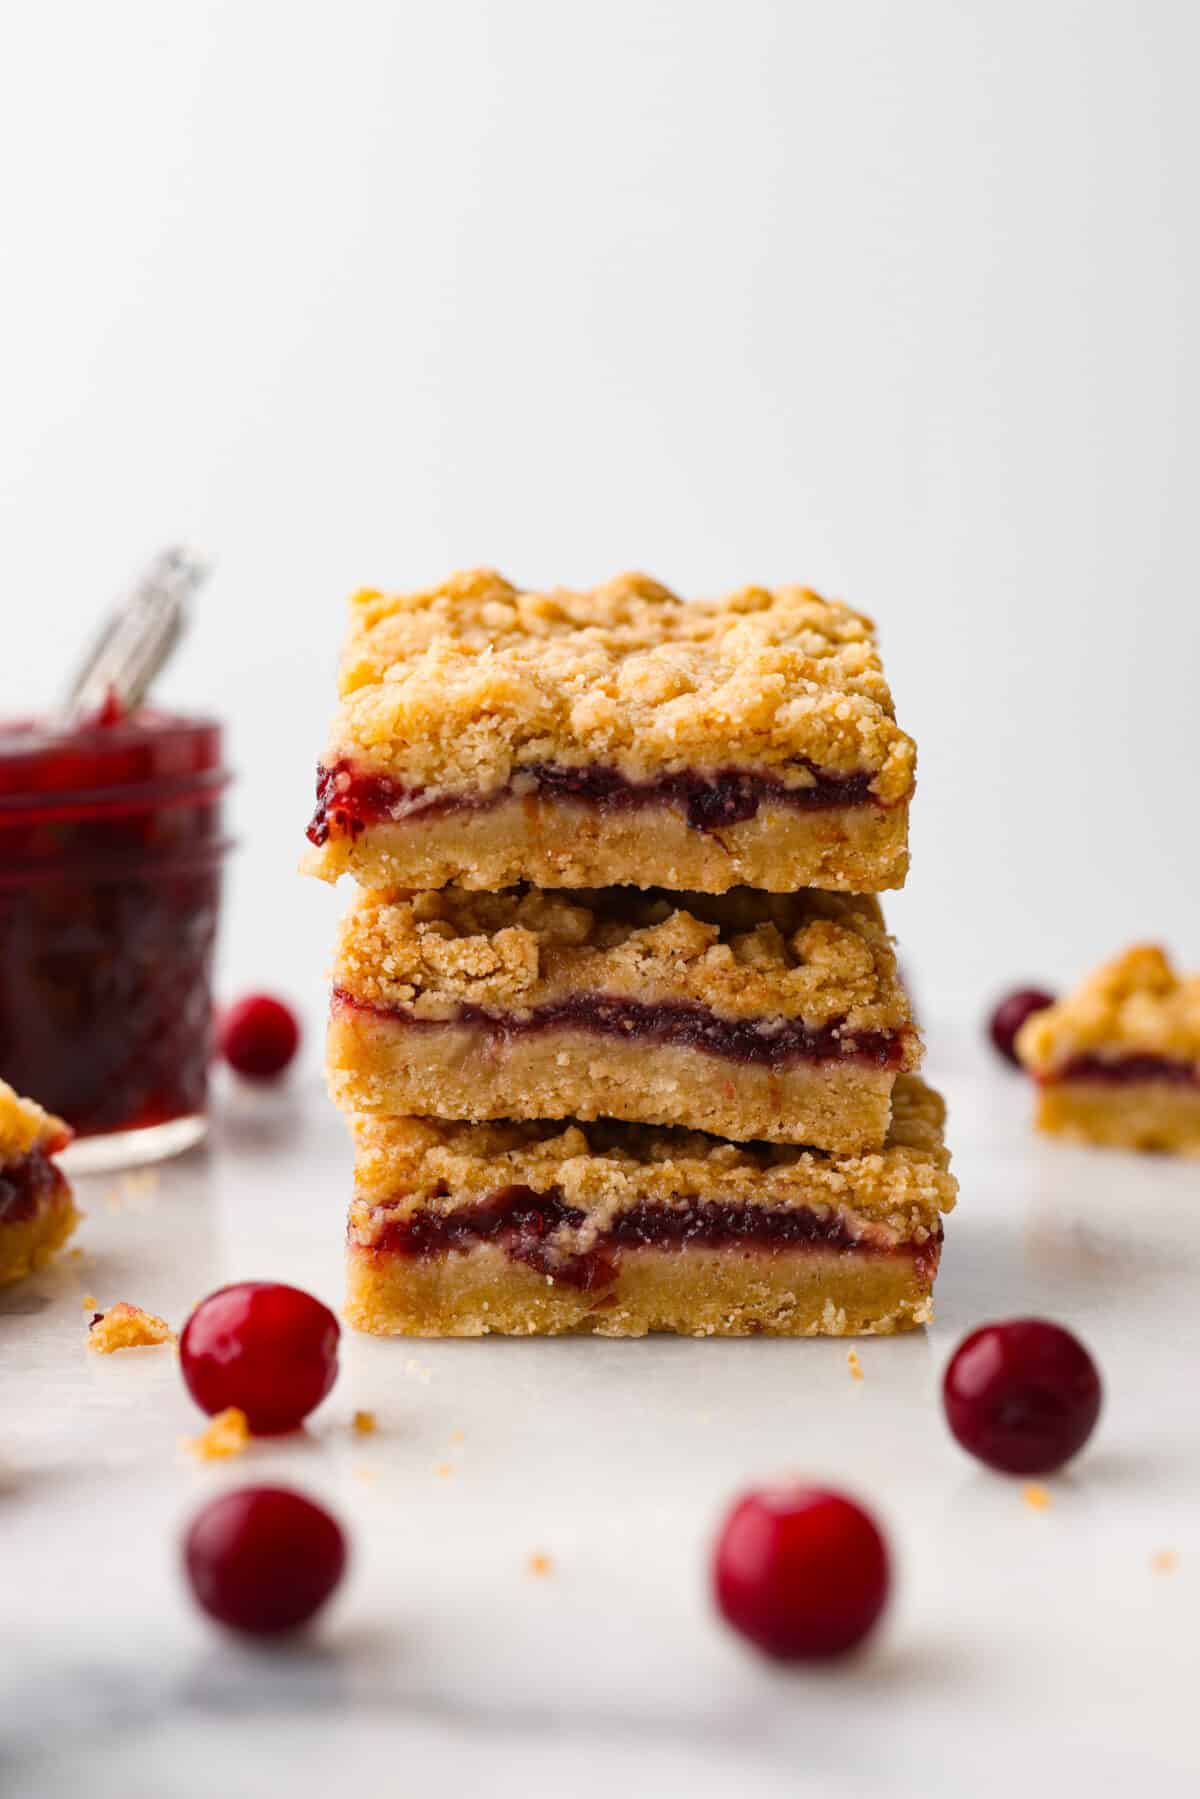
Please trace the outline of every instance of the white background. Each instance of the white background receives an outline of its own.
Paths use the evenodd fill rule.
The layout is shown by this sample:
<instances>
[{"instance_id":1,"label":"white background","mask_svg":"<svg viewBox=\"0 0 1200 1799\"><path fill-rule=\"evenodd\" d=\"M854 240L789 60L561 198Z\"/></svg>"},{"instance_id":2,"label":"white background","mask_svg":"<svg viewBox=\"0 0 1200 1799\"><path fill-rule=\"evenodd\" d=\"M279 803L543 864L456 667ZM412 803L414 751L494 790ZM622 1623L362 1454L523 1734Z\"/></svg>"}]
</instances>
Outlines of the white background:
<instances>
[{"instance_id":1,"label":"white background","mask_svg":"<svg viewBox=\"0 0 1200 1799\"><path fill-rule=\"evenodd\" d=\"M421 1792L866 1795L1193 1792L1198 1459L1187 1396L1197 1351L1195 1170L1035 1142L1025 1092L978 1044L978 1019L992 990L1029 975L1062 982L1131 938L1160 934L1197 967L1195 770L1200 403L1199 6L1062 0L540 4L33 2L7 8L0 51L0 711L47 701L104 605L161 543L185 536L221 562L164 697L225 715L239 779L223 984L290 990L310 1009L309 1066L273 1109L220 1083L212 1154L175 1163L150 1190L85 1191L84 1252L4 1297L0 1407L0 1742L22 1794ZM890 910L931 1027L933 1077L948 1090L962 1204L951 1221L933 1331L861 1349L866 1381L850 1382L843 1343L345 1345L344 1374L310 1434L213 1471L172 1459L175 1436L197 1425L167 1350L101 1361L84 1352L85 1293L146 1303L175 1322L218 1281L270 1273L337 1299L348 1146L318 1091L315 1030L337 896L293 874L331 699L344 596L358 584L413 586L483 561L524 582L586 584L639 564L687 593L799 578L877 615L902 719L922 746L911 885ZM793 1466L866 1495L892 1533L904 1578L880 1645L854 1669L796 1681L768 1674L710 1620L702 1577L713 1522L739 1485ZM188 1606L174 1561L178 1526L214 1487L270 1474L326 1494L352 1530L355 1570L309 1653L270 1659L234 1652ZM1035 1309L1071 1322L1097 1350L1109 1395L1098 1437L1040 1514L957 1452L940 1422L936 1384L955 1340L982 1318ZM356 1443L348 1416L377 1405L380 1436ZM552 1583L522 1573L534 1547L556 1556Z\"/></svg>"},{"instance_id":2,"label":"white background","mask_svg":"<svg viewBox=\"0 0 1200 1799\"><path fill-rule=\"evenodd\" d=\"M0 703L11 712L48 699L99 610L160 543L183 535L220 558L200 619L164 693L228 717L240 839L225 940L225 985L265 982L317 1004L336 898L292 877L331 701L345 595L358 584L419 586L461 565L492 562L518 582L586 584L638 565L686 593L797 578L847 598L879 618L900 715L922 749L913 877L890 915L925 1003L973 1008L1014 977L1065 980L1130 939L1159 935L1197 964L1195 766L1200 399L1197 61L1200 7L1160 3L655 3L291 3L45 4L10 9L0 68L0 159L5 172L0 300Z\"/></svg>"}]
</instances>

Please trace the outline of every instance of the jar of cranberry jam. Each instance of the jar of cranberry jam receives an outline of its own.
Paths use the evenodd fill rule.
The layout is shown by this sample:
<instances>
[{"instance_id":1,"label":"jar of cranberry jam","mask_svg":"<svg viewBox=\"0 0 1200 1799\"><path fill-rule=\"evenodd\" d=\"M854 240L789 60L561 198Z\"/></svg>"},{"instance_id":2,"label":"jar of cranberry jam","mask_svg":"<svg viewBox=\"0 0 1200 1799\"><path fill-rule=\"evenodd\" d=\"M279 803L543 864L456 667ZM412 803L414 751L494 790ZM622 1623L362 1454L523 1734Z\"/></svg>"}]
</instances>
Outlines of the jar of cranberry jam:
<instances>
[{"instance_id":1,"label":"jar of cranberry jam","mask_svg":"<svg viewBox=\"0 0 1200 1799\"><path fill-rule=\"evenodd\" d=\"M222 739L219 724L143 708L125 716L112 704L85 726L65 733L27 723L0 725L0 1076L70 1123L81 1140L69 1152L75 1169L128 1166L176 1153L203 1137L212 1018L211 973L224 856Z\"/></svg>"}]
</instances>

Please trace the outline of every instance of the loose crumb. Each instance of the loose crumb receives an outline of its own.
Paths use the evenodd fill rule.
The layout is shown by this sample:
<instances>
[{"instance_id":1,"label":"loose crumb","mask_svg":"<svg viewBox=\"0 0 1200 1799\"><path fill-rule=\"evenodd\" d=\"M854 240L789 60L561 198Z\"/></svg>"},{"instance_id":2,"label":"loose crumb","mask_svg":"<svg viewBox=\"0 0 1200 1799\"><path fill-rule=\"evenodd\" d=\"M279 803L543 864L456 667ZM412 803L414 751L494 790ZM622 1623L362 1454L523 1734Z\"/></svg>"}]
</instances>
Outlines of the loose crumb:
<instances>
[{"instance_id":1,"label":"loose crumb","mask_svg":"<svg viewBox=\"0 0 1200 1799\"><path fill-rule=\"evenodd\" d=\"M84 1257L85 1252L81 1247L76 1246L67 1251L68 1259L75 1261L81 1261Z\"/></svg>"},{"instance_id":2,"label":"loose crumb","mask_svg":"<svg viewBox=\"0 0 1200 1799\"><path fill-rule=\"evenodd\" d=\"M554 1564L552 1558L543 1552L535 1551L528 1556L526 1565L528 1573L532 1576L541 1578L548 1576L554 1572Z\"/></svg>"},{"instance_id":3,"label":"loose crumb","mask_svg":"<svg viewBox=\"0 0 1200 1799\"><path fill-rule=\"evenodd\" d=\"M451 1433L450 1440L451 1444L456 1445L462 1445L465 1441L465 1433L461 1430L456 1430Z\"/></svg>"},{"instance_id":4,"label":"loose crumb","mask_svg":"<svg viewBox=\"0 0 1200 1799\"><path fill-rule=\"evenodd\" d=\"M87 1293L82 1296L81 1302L81 1306L84 1311L95 1311L98 1305L98 1300L93 1294Z\"/></svg>"},{"instance_id":5,"label":"loose crumb","mask_svg":"<svg viewBox=\"0 0 1200 1799\"><path fill-rule=\"evenodd\" d=\"M1029 1483L1022 1489L1022 1498L1025 1505L1034 1510L1041 1511L1049 1509L1052 1502L1050 1493L1045 1487L1035 1483Z\"/></svg>"},{"instance_id":6,"label":"loose crumb","mask_svg":"<svg viewBox=\"0 0 1200 1799\"><path fill-rule=\"evenodd\" d=\"M449 1463L444 1462L437 1465L434 1471L437 1476L443 1478L448 1477L454 1473L453 1466Z\"/></svg>"},{"instance_id":7,"label":"loose crumb","mask_svg":"<svg viewBox=\"0 0 1200 1799\"><path fill-rule=\"evenodd\" d=\"M356 1410L353 1415L352 1426L355 1433L359 1435L373 1435L377 1429L377 1423L376 1414L370 1410Z\"/></svg>"},{"instance_id":8,"label":"loose crumb","mask_svg":"<svg viewBox=\"0 0 1200 1799\"><path fill-rule=\"evenodd\" d=\"M1178 1557L1175 1551L1169 1550L1159 1550L1151 1557L1151 1568L1158 1573L1169 1573L1174 1571L1178 1563Z\"/></svg>"},{"instance_id":9,"label":"loose crumb","mask_svg":"<svg viewBox=\"0 0 1200 1799\"><path fill-rule=\"evenodd\" d=\"M126 1302L119 1302L106 1312L97 1312L91 1322L88 1343L89 1349L101 1354L109 1354L119 1349L159 1345L174 1341L174 1334L164 1319Z\"/></svg>"},{"instance_id":10,"label":"loose crumb","mask_svg":"<svg viewBox=\"0 0 1200 1799\"><path fill-rule=\"evenodd\" d=\"M251 1438L246 1415L240 1408L229 1407L214 1416L205 1430L196 1437L182 1439L182 1445L200 1461L226 1459L243 1453Z\"/></svg>"},{"instance_id":11,"label":"loose crumb","mask_svg":"<svg viewBox=\"0 0 1200 1799\"><path fill-rule=\"evenodd\" d=\"M852 1348L847 1354L847 1362L850 1374L854 1380L861 1381L865 1378L859 1357Z\"/></svg>"}]
</instances>

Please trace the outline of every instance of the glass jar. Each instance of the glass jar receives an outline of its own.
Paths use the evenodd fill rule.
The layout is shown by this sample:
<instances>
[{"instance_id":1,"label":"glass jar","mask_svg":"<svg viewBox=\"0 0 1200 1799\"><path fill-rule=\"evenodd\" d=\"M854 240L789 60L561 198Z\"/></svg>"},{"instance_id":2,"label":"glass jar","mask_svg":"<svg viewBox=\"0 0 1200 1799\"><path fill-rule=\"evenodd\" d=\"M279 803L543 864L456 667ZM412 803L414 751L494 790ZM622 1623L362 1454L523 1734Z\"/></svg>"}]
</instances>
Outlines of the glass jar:
<instances>
[{"instance_id":1,"label":"glass jar","mask_svg":"<svg viewBox=\"0 0 1200 1799\"><path fill-rule=\"evenodd\" d=\"M211 973L226 839L222 830L222 796L230 778L222 766L221 728L215 721L180 717L146 709L64 735L27 723L0 725L0 1076L70 1123L79 1139L66 1154L72 1170L133 1166L177 1153L204 1135L212 1018Z\"/></svg>"}]
</instances>

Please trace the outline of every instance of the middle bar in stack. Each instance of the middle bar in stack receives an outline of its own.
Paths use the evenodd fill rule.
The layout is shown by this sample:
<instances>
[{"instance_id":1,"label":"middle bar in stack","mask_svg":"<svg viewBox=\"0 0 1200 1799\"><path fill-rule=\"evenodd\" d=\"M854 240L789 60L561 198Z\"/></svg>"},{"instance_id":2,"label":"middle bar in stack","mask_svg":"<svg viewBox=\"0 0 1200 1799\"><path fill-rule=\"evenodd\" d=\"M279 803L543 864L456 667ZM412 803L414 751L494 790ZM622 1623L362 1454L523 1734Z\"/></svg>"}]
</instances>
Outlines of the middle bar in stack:
<instances>
[{"instance_id":1,"label":"middle bar in stack","mask_svg":"<svg viewBox=\"0 0 1200 1799\"><path fill-rule=\"evenodd\" d=\"M329 880L349 871L362 887L340 931L327 1059L332 1093L353 1120L358 1159L349 1233L349 1318L379 1334L672 1330L707 1334L893 1331L925 1321L941 1242L940 1215L954 1204L939 1099L914 1076L921 1050L875 893L904 883L915 748L896 723L869 620L800 588L746 589L718 601L686 603L645 577L627 576L591 593L521 591L486 570L413 595L358 595L341 672L342 704L319 776L310 868Z\"/></svg>"},{"instance_id":2,"label":"middle bar in stack","mask_svg":"<svg viewBox=\"0 0 1200 1799\"><path fill-rule=\"evenodd\" d=\"M327 1065L334 1099L345 1111L474 1119L616 1119L696 1129L739 1140L763 1139L852 1154L880 1147L887 1133L896 1073L917 1068L921 1049L876 899L814 892L778 896L743 888L718 896L611 888L553 892L534 889L485 894L452 889L395 897L363 892L343 921L336 960Z\"/></svg>"}]
</instances>

